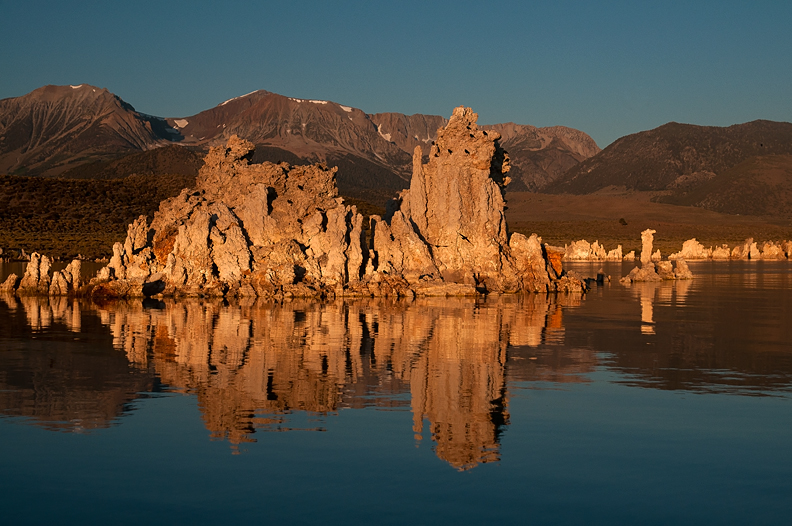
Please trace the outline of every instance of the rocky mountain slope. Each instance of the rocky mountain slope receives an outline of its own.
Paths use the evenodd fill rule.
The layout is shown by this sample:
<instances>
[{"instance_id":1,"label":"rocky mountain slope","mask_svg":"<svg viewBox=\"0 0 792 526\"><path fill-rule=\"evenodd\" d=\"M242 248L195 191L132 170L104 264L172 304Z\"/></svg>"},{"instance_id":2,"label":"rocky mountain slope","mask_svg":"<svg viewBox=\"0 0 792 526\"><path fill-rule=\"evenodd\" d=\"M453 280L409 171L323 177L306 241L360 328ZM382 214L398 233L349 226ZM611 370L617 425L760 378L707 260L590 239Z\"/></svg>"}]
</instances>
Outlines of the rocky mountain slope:
<instances>
[{"instance_id":1,"label":"rocky mountain slope","mask_svg":"<svg viewBox=\"0 0 792 526\"><path fill-rule=\"evenodd\" d=\"M173 140L185 145L208 147L225 143L231 136L236 135L264 148L258 159L276 162L281 160L293 163L320 162L339 167L338 185L344 193L365 196L374 191L383 199L406 186L412 156L387 139L361 110L327 101L295 99L261 90L231 99L193 116L167 119Z\"/></svg>"},{"instance_id":2,"label":"rocky mountain slope","mask_svg":"<svg viewBox=\"0 0 792 526\"><path fill-rule=\"evenodd\" d=\"M510 174L513 180L510 191L538 191L544 188L560 177L568 170L601 151L591 137L581 131L561 126L538 128L532 126L506 123L481 127L496 131L502 136L500 143L510 155L512 166Z\"/></svg>"},{"instance_id":3,"label":"rocky mountain slope","mask_svg":"<svg viewBox=\"0 0 792 526\"><path fill-rule=\"evenodd\" d=\"M165 143L163 121L136 112L133 107L107 90L83 84L76 86L44 86L24 96L0 100L0 173L23 173L55 175L89 160L109 159L125 153L150 149Z\"/></svg>"},{"instance_id":4,"label":"rocky mountain slope","mask_svg":"<svg viewBox=\"0 0 792 526\"><path fill-rule=\"evenodd\" d=\"M196 116L166 120L180 134L175 138L185 144L219 144L236 134L256 144L277 148L311 162L319 160L339 166L339 186L342 191L349 186L361 186L366 178L360 177L348 181L350 171L380 172L375 179L378 187L400 190L408 178L412 154L416 146L421 146L424 159L437 135L437 130L448 122L444 117L418 114L380 113L368 115L357 109L327 101L288 98L263 90L227 101ZM512 190L537 190L547 185L571 167L600 151L596 144L585 132L559 126L544 128L508 123L481 127L501 133L503 146L508 150L513 163Z\"/></svg>"},{"instance_id":5,"label":"rocky mountain slope","mask_svg":"<svg viewBox=\"0 0 792 526\"><path fill-rule=\"evenodd\" d=\"M165 156L151 151L170 142L205 152L209 147L224 143L234 134L256 144L256 161L284 161L294 164L320 161L339 168L338 185L343 194L382 200L405 188L409 179L414 148L421 145L425 159L439 129L448 122L442 116L389 113L367 114L358 109L328 101L291 98L261 90L229 100L192 116L166 119L141 114L109 91L86 85L76 86L46 86L24 96L0 101L0 172L81 178L114 178L133 173L149 173L154 169L179 169L195 163L187 159L190 155L171 152ZM500 132L513 162L513 190L535 190L543 187L570 167L599 151L593 140L584 133L564 127L540 128L509 123L482 127ZM141 150L143 153L119 163L108 162ZM168 156L182 159L169 162Z\"/></svg>"},{"instance_id":6,"label":"rocky mountain slope","mask_svg":"<svg viewBox=\"0 0 792 526\"><path fill-rule=\"evenodd\" d=\"M695 187L754 156L792 154L792 123L759 120L727 127L698 126L671 122L652 130L626 136L616 141L598 154L573 167L545 189L549 193L588 194L610 186L622 186L629 190L648 191L672 190Z\"/></svg>"}]
</instances>

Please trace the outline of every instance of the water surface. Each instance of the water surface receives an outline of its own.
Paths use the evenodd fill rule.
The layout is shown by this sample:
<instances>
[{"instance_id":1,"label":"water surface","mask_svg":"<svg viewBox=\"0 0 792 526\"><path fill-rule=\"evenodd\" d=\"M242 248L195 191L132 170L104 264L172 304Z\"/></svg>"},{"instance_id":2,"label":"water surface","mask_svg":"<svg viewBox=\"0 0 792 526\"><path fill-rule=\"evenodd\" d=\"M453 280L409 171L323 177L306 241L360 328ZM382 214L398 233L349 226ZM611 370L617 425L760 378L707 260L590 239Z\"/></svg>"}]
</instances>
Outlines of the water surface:
<instances>
[{"instance_id":1,"label":"water surface","mask_svg":"<svg viewBox=\"0 0 792 526\"><path fill-rule=\"evenodd\" d=\"M792 265L785 262L691 262L696 280L624 287L613 281L582 296L504 296L482 299L366 300L319 302L134 301L100 304L64 299L0 297L0 501L9 523L142 523L203 524L238 521L309 523L508 523L779 524L792 513L792 428L790 396L792 389ZM613 263L604 269L615 277L630 270ZM592 275L598 266L580 263L577 270Z\"/></svg>"}]
</instances>

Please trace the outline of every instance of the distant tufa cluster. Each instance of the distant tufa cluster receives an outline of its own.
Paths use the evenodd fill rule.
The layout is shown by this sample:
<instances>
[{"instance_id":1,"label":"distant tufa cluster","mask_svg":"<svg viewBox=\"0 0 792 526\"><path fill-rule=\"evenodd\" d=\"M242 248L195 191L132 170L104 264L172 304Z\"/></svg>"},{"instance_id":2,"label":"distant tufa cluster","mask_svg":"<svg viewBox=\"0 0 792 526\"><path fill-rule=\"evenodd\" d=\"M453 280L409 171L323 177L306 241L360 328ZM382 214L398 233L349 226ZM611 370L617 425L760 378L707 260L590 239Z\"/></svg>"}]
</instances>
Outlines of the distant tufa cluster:
<instances>
[{"instance_id":1,"label":"distant tufa cluster","mask_svg":"<svg viewBox=\"0 0 792 526\"><path fill-rule=\"evenodd\" d=\"M731 249L727 244L723 244L719 247L712 247L706 248L694 238L684 241L682 251L669 255L669 260L682 259L713 259L717 260L734 259L743 260L747 259L754 260L773 260L786 259L792 257L792 241L783 241L779 242L767 241L760 245L751 238L746 239L742 245L738 245Z\"/></svg>"},{"instance_id":2,"label":"distant tufa cluster","mask_svg":"<svg viewBox=\"0 0 792 526\"><path fill-rule=\"evenodd\" d=\"M185 189L179 196L163 201L150 223L143 215L129 226L125 243L115 243L111 260L86 287L86 294L109 297L166 296L292 297L473 295L494 292L584 291L585 283L562 272L561 253L548 252L538 236L508 235L503 190L508 183L509 157L498 144L499 133L478 129L476 113L459 106L438 136L424 165L420 146L414 150L412 182L388 208L387 217L371 216L367 233L362 215L338 196L334 171L324 165L250 164L254 145L235 136L226 145L211 149L192 189Z\"/></svg>"},{"instance_id":3,"label":"distant tufa cluster","mask_svg":"<svg viewBox=\"0 0 792 526\"><path fill-rule=\"evenodd\" d=\"M792 257L792 241L767 241L763 243L756 243L753 238L746 239L744 243L731 248L726 244L714 247L705 248L695 237L684 242L681 250L669 255L667 259L672 261L681 259L692 260L710 259L717 260L727 260L731 259L742 260L773 260L788 259ZM634 261L636 257L634 250L624 255L620 244L614 249L609 251L597 241L590 244L585 240L579 240L563 247L563 261ZM659 249L651 253L651 260L656 262L663 260Z\"/></svg>"}]
</instances>

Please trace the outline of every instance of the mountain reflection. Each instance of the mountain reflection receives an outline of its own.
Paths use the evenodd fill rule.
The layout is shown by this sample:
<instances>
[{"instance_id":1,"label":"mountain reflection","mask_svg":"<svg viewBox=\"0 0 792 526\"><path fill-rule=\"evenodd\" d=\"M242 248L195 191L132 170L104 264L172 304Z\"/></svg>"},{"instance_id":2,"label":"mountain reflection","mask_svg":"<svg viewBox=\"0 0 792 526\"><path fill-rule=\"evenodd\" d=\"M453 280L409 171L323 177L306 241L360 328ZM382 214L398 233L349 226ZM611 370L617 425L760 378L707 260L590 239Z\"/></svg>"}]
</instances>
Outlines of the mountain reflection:
<instances>
[{"instance_id":1,"label":"mountain reflection","mask_svg":"<svg viewBox=\"0 0 792 526\"><path fill-rule=\"evenodd\" d=\"M580 297L550 298L536 295L502 297L485 300L471 298L427 299L412 301L362 300L325 303L296 301L280 304L254 302L231 305L214 301L123 302L100 305L64 300L4 298L13 324L9 333L65 330L79 333L88 324L101 323L116 352L102 355L104 362L75 362L76 352L62 341L50 353L70 363L57 374L71 378L94 377L84 371L102 370L116 376L117 398L129 399L129 392L151 390L154 378L172 390L195 394L211 437L228 441L235 447L251 440L257 430L289 430L289 412L304 411L321 417L345 407L403 407L413 412L413 432L419 441L428 430L437 456L460 470L499 459L499 438L509 422L507 382L507 348L512 356L508 374L519 380L579 381L579 373L594 369L593 352L584 353L582 365L552 353L531 351L541 346L548 348L563 342L562 308L579 304ZM52 388L44 382L25 391L19 388L3 363L2 391L35 400ZM25 401L5 399L0 401L5 414L27 414ZM72 422L59 413L45 414L38 410L35 416L50 422ZM104 411L105 426L121 409L118 404ZM27 364L35 380L44 364ZM126 371L110 368L106 361L120 362ZM149 383L135 383L137 378L147 378ZM3 362L13 357L4 351ZM107 392L98 398L114 399Z\"/></svg>"}]
</instances>

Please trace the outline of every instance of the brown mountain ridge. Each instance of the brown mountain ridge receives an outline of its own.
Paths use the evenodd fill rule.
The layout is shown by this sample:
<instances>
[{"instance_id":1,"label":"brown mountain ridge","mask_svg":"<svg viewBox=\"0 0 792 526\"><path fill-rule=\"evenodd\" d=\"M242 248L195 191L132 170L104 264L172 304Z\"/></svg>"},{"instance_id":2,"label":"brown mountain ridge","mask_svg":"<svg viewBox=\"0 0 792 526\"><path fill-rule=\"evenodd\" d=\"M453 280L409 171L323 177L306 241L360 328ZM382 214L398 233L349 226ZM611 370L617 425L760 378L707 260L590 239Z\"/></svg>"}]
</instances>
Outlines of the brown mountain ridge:
<instances>
[{"instance_id":1,"label":"brown mountain ridge","mask_svg":"<svg viewBox=\"0 0 792 526\"><path fill-rule=\"evenodd\" d=\"M133 107L107 90L83 84L74 86L44 86L24 96L0 100L0 173L23 173L55 175L89 160L104 160L118 157L126 153L150 149L163 144L161 121L135 111Z\"/></svg>"},{"instance_id":2,"label":"brown mountain ridge","mask_svg":"<svg viewBox=\"0 0 792 526\"><path fill-rule=\"evenodd\" d=\"M233 98L195 115L181 118L159 118L136 112L133 107L108 91L86 85L74 86L47 86L23 96L0 101L0 173L88 178L113 178L125 173L137 173L132 166L139 163L147 174L153 169L165 169L192 163L171 149L168 155L145 153L119 165L110 162L134 152L150 152L170 143L180 144L201 153L211 146L223 143L233 134L257 144L257 159L298 163L322 161L339 167L338 183L342 193L381 200L406 187L414 148L419 144L426 155L440 127L447 122L442 116L390 113L367 114L359 109L329 101L292 98L261 90ZM499 130L512 158L512 190L534 190L544 187L570 167L600 150L584 132L562 127L541 128L508 123L483 127Z\"/></svg>"},{"instance_id":3,"label":"brown mountain ridge","mask_svg":"<svg viewBox=\"0 0 792 526\"><path fill-rule=\"evenodd\" d=\"M597 154L575 166L544 189L548 193L588 194L610 186L623 186L630 190L645 191L671 190L701 183L751 157L762 155L792 154L792 123L759 120L727 127L701 126L671 122L654 129L622 137Z\"/></svg>"},{"instance_id":4,"label":"brown mountain ridge","mask_svg":"<svg viewBox=\"0 0 792 526\"><path fill-rule=\"evenodd\" d=\"M572 167L543 190L548 193L560 193L584 195L621 188L627 191L654 192L656 202L699 207L723 213L765 216L792 216L792 123L758 120L726 127L698 126L671 122L660 127L621 138L597 154Z\"/></svg>"}]
</instances>

